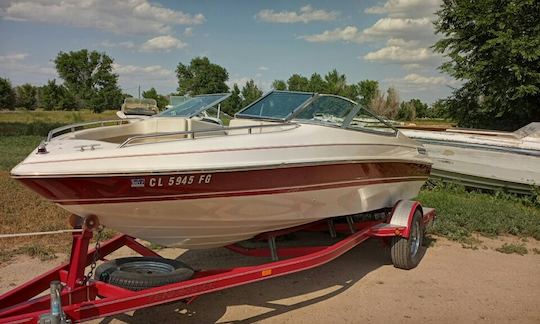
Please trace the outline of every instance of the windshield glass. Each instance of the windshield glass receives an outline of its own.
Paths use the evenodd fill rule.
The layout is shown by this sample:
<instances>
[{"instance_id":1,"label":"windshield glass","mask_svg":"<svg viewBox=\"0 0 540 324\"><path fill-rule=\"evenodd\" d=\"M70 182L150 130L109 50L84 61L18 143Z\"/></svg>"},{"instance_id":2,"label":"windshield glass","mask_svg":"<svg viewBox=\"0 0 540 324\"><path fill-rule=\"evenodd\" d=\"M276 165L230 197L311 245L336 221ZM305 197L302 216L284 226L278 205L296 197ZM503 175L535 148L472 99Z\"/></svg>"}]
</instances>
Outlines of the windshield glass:
<instances>
[{"instance_id":1,"label":"windshield glass","mask_svg":"<svg viewBox=\"0 0 540 324\"><path fill-rule=\"evenodd\" d=\"M303 104L314 95L310 93L280 92L274 91L238 113L237 116L258 117L277 119L283 119L290 115L294 110Z\"/></svg>"},{"instance_id":2,"label":"windshield glass","mask_svg":"<svg viewBox=\"0 0 540 324\"><path fill-rule=\"evenodd\" d=\"M199 114L203 111L213 106L226 99L231 94L206 94L192 97L168 109L157 115L159 117L191 117Z\"/></svg>"},{"instance_id":3,"label":"windshield glass","mask_svg":"<svg viewBox=\"0 0 540 324\"><path fill-rule=\"evenodd\" d=\"M293 118L297 119L328 123L341 126L344 120L351 112L355 105L355 104L347 100L345 100L339 97L331 96L325 96L323 95L318 98L301 111L298 115Z\"/></svg>"}]
</instances>

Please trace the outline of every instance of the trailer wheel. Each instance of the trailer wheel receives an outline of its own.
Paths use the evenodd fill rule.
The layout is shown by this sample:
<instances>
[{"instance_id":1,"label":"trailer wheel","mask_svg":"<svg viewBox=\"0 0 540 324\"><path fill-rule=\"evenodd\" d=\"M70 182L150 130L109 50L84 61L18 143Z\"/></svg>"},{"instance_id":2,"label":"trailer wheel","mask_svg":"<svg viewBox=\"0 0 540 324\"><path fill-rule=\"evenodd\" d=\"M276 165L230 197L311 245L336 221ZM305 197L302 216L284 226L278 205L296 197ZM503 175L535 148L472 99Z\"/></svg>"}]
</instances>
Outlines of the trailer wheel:
<instances>
[{"instance_id":1,"label":"trailer wheel","mask_svg":"<svg viewBox=\"0 0 540 324\"><path fill-rule=\"evenodd\" d=\"M137 291L148 288L161 286L186 280L191 278L194 274L194 270L186 264L176 260L154 257L127 257L113 260L104 263L96 268L95 279L130 290Z\"/></svg>"},{"instance_id":2,"label":"trailer wheel","mask_svg":"<svg viewBox=\"0 0 540 324\"><path fill-rule=\"evenodd\" d=\"M424 229L422 223L422 213L420 209L417 209L414 214L411 226L409 238L406 238L397 236L392 238L391 247L391 258L395 267L407 270L415 268L419 263L422 257L422 246L424 235Z\"/></svg>"}]
</instances>

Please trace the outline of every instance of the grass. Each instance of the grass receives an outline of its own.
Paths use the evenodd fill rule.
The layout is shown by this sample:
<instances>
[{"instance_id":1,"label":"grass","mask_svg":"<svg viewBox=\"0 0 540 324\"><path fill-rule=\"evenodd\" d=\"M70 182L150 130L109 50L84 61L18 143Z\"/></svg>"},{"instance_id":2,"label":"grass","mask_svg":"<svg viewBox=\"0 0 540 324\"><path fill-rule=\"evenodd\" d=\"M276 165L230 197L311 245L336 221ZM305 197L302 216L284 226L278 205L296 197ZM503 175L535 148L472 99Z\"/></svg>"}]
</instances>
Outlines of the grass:
<instances>
[{"instance_id":1,"label":"grass","mask_svg":"<svg viewBox=\"0 0 540 324\"><path fill-rule=\"evenodd\" d=\"M501 247L497 248L496 251L507 254L515 254L524 255L528 253L528 251L524 243L504 243Z\"/></svg>"},{"instance_id":2,"label":"grass","mask_svg":"<svg viewBox=\"0 0 540 324\"><path fill-rule=\"evenodd\" d=\"M43 139L41 136L31 135L26 135L22 136L0 136L0 170L8 171L25 158L32 150L36 148Z\"/></svg>"},{"instance_id":3,"label":"grass","mask_svg":"<svg viewBox=\"0 0 540 324\"><path fill-rule=\"evenodd\" d=\"M3 136L10 136L31 135L46 136L49 131L55 128L70 124L91 121L117 119L115 115L116 111L107 111L98 114L89 110L73 111L27 111L21 110L19 111L0 111L0 134Z\"/></svg>"},{"instance_id":4,"label":"grass","mask_svg":"<svg viewBox=\"0 0 540 324\"><path fill-rule=\"evenodd\" d=\"M36 122L57 123L65 124L99 120L116 119L116 110L108 110L101 113L95 113L90 110L68 111L43 111L45 110L35 111L18 110L16 111L0 111L0 122L5 123L11 122L14 123L32 123Z\"/></svg>"},{"instance_id":5,"label":"grass","mask_svg":"<svg viewBox=\"0 0 540 324\"><path fill-rule=\"evenodd\" d=\"M507 234L534 238L540 241L540 208L534 202L537 197L528 198L509 195L484 193L472 191L467 191L461 186L439 184L432 187L424 188L417 198L423 205L436 208L438 217L430 231L434 234L444 236L450 239L469 244L472 233L478 233L487 237L495 237L502 234Z\"/></svg>"}]
</instances>

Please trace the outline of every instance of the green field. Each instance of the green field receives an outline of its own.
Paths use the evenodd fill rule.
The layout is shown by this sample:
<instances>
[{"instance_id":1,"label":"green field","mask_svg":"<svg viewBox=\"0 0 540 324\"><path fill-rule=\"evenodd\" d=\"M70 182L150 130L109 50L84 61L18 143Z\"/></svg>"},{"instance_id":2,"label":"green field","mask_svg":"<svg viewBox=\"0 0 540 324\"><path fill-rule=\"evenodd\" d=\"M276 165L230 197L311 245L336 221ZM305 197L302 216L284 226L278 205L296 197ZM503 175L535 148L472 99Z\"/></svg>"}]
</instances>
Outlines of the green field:
<instances>
[{"instance_id":1,"label":"green field","mask_svg":"<svg viewBox=\"0 0 540 324\"><path fill-rule=\"evenodd\" d=\"M52 129L69 124L91 121L117 119L116 115L116 111L109 110L102 113L95 113L89 110L82 110L78 111L0 111L0 135L5 136L34 135L45 136Z\"/></svg>"},{"instance_id":2,"label":"green field","mask_svg":"<svg viewBox=\"0 0 540 324\"><path fill-rule=\"evenodd\" d=\"M540 241L540 197L519 197L501 193L486 193L466 191L463 187L438 184L425 186L417 198L426 206L437 208L438 218L430 232L454 240L467 243L475 233L488 237L493 237L505 234L530 237ZM9 177L9 170L27 156L42 140L43 136L33 135L6 136L2 134L0 141L0 233L9 233L43 231L67 228L67 212L53 204L44 200ZM71 237L64 235L0 240L0 261L7 260L14 254L25 253L45 259L50 257L59 251L67 251ZM59 112L38 112L35 119L29 118L34 113L0 113L0 117L4 117L11 122L33 124L37 119L50 125L55 123L51 116L59 116L62 124L81 120L70 120L73 116L68 112L57 114ZM84 121L107 116L84 113ZM512 250L507 247L500 250L504 251ZM5 120L0 119L0 126Z\"/></svg>"}]
</instances>

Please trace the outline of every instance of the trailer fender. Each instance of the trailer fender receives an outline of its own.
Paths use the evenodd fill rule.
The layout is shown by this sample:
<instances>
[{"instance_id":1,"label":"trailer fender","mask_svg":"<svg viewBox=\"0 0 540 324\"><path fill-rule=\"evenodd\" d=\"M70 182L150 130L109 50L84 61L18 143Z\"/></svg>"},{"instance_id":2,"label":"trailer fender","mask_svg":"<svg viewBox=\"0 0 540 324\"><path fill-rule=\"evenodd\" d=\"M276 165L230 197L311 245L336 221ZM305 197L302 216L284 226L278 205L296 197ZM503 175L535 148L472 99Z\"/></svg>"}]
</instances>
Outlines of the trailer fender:
<instances>
[{"instance_id":1,"label":"trailer fender","mask_svg":"<svg viewBox=\"0 0 540 324\"><path fill-rule=\"evenodd\" d=\"M423 216L423 212L421 204L417 201L405 200L399 200L393 208L389 224L398 227L405 227L400 236L407 238L409 238L410 230L414 215L414 214L418 208Z\"/></svg>"}]
</instances>

